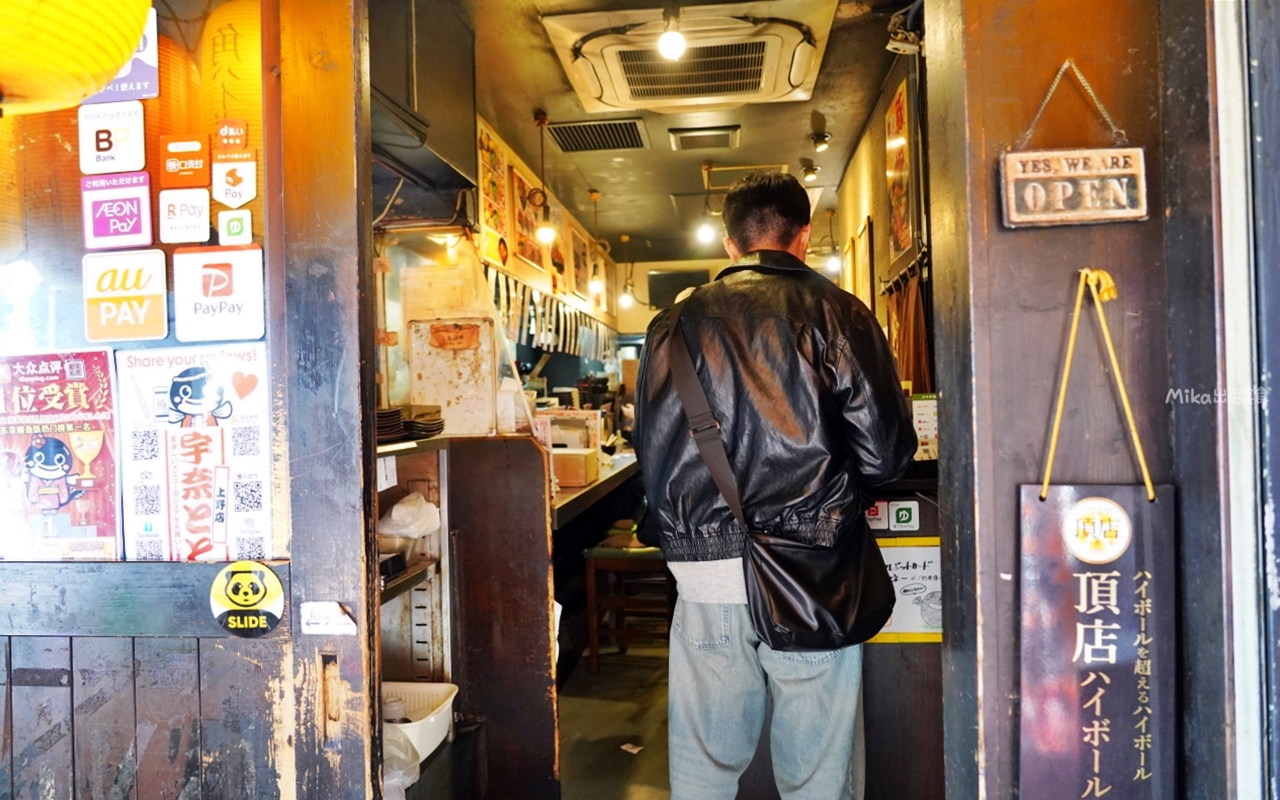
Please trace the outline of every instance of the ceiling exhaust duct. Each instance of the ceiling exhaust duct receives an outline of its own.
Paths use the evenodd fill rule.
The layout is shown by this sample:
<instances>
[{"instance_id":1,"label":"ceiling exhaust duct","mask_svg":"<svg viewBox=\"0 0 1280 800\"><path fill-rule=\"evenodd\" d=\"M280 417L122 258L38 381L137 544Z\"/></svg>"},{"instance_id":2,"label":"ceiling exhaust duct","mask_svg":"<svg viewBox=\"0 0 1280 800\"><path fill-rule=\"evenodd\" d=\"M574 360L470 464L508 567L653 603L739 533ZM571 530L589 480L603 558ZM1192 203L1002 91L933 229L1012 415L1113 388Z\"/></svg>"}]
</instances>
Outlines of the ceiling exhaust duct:
<instances>
[{"instance_id":1,"label":"ceiling exhaust duct","mask_svg":"<svg viewBox=\"0 0 1280 800\"><path fill-rule=\"evenodd\" d=\"M636 119L595 121L552 123L547 126L547 131L560 150L565 153L647 148L650 143L642 120Z\"/></svg>"}]
</instances>

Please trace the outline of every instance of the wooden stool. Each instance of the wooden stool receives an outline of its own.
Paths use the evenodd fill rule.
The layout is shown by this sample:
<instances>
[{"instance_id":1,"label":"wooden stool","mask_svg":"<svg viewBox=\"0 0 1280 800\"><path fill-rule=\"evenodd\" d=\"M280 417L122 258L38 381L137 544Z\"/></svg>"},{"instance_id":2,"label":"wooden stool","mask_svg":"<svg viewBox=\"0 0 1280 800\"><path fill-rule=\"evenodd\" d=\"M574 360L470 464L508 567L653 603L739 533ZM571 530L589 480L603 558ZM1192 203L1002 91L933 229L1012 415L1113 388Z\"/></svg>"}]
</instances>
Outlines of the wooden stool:
<instances>
[{"instance_id":1,"label":"wooden stool","mask_svg":"<svg viewBox=\"0 0 1280 800\"><path fill-rule=\"evenodd\" d=\"M589 648L589 666L593 675L599 671L598 658L601 614L613 611L609 628L602 634L616 641L620 653L625 653L628 640L664 641L669 638L670 623L675 603L674 583L666 567L660 548L623 548L598 546L583 551L586 560ZM659 583L654 579L660 575L664 596L660 598L649 596L628 596L627 583ZM659 632L626 627L627 615L634 617L662 618L666 619L666 628ZM597 571L606 572L603 584L598 591ZM611 591L608 573L614 573L615 577Z\"/></svg>"}]
</instances>

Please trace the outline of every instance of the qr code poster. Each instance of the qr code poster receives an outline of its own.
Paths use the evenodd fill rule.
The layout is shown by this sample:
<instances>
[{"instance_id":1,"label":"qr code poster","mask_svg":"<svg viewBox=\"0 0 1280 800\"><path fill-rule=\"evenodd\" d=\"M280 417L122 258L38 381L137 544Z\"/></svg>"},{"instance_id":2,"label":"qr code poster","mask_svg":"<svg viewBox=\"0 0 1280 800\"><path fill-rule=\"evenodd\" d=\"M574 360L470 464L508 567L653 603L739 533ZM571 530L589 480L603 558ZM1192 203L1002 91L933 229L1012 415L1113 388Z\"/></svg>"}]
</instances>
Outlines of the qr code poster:
<instances>
[{"instance_id":1,"label":"qr code poster","mask_svg":"<svg viewBox=\"0 0 1280 800\"><path fill-rule=\"evenodd\" d=\"M17 561L116 560L120 557L115 399L110 355L106 350L0 358L0 558Z\"/></svg>"},{"instance_id":2,"label":"qr code poster","mask_svg":"<svg viewBox=\"0 0 1280 800\"><path fill-rule=\"evenodd\" d=\"M271 505L270 395L265 345L254 343L119 352L116 356L120 393L120 427L125 555L128 560L222 561L271 558Z\"/></svg>"}]
</instances>

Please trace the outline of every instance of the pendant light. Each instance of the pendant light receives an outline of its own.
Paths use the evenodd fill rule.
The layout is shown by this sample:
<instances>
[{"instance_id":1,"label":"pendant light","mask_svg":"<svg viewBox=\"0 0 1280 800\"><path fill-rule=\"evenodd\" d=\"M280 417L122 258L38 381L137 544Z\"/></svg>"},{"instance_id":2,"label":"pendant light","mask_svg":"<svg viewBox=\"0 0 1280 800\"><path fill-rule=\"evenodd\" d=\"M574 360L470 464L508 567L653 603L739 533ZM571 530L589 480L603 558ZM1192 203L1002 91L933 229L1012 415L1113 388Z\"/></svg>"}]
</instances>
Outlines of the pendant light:
<instances>
[{"instance_id":1,"label":"pendant light","mask_svg":"<svg viewBox=\"0 0 1280 800\"><path fill-rule=\"evenodd\" d=\"M605 286L599 271L599 258L597 254L601 246L601 242L599 238L598 217L598 204L601 194L598 190L591 188L589 192L589 198L593 205L594 219L591 278L589 284L589 293L593 296L600 296L605 290Z\"/></svg>"},{"instance_id":2,"label":"pendant light","mask_svg":"<svg viewBox=\"0 0 1280 800\"><path fill-rule=\"evenodd\" d=\"M103 89L133 56L142 38L151 5L150 0L41 0L6 0L0 3L0 113L7 115L32 114L73 107Z\"/></svg>"},{"instance_id":3,"label":"pendant light","mask_svg":"<svg viewBox=\"0 0 1280 800\"><path fill-rule=\"evenodd\" d=\"M680 59L685 52L687 44L684 35L679 31L680 4L674 0L667 0L663 10L664 32L659 38L657 45L660 54L667 60L676 61Z\"/></svg>"},{"instance_id":4,"label":"pendant light","mask_svg":"<svg viewBox=\"0 0 1280 800\"><path fill-rule=\"evenodd\" d=\"M539 129L540 145L540 177L541 189L537 190L538 198L534 198L534 192L530 192L529 202L536 207L541 206L541 220L535 232L536 239L544 245L550 245L556 240L557 232L551 222L549 205L545 179L545 130L548 123L548 118L546 112L540 110L535 112L535 123Z\"/></svg>"},{"instance_id":5,"label":"pendant light","mask_svg":"<svg viewBox=\"0 0 1280 800\"><path fill-rule=\"evenodd\" d=\"M709 244L715 241L717 237L715 214L711 207L710 173L712 168L712 162L708 161L702 165L704 189L705 191L701 222L696 232L696 239L703 244Z\"/></svg>"},{"instance_id":6,"label":"pendant light","mask_svg":"<svg viewBox=\"0 0 1280 800\"><path fill-rule=\"evenodd\" d=\"M833 224L833 220L836 213L834 209L828 209L827 213L829 225L829 237L831 242L830 249L826 263L826 268L828 272L835 273L840 273L842 266L842 262L834 235Z\"/></svg>"},{"instance_id":7,"label":"pendant light","mask_svg":"<svg viewBox=\"0 0 1280 800\"><path fill-rule=\"evenodd\" d=\"M621 309L630 309L635 303L634 284L632 276L634 265L629 259L629 249L628 245L630 238L628 234L622 234L620 238L624 248L624 259L627 264L627 271L623 291L618 299L618 304Z\"/></svg>"}]
</instances>

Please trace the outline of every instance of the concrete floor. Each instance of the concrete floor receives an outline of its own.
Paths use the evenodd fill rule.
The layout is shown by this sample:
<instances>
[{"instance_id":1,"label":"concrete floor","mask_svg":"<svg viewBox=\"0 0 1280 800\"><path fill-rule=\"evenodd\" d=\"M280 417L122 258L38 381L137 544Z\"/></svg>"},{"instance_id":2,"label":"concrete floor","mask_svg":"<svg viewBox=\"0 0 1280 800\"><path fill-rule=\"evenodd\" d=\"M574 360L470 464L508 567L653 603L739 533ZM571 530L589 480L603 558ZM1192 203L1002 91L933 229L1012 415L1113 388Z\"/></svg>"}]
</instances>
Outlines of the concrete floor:
<instances>
[{"instance_id":1,"label":"concrete floor","mask_svg":"<svg viewBox=\"0 0 1280 800\"><path fill-rule=\"evenodd\" d=\"M591 675L584 655L559 695L562 800L669 800L667 744L667 646L631 646L624 657L608 646L600 655L600 674ZM631 755L620 748L627 743L644 747L638 755Z\"/></svg>"}]
</instances>

